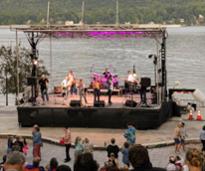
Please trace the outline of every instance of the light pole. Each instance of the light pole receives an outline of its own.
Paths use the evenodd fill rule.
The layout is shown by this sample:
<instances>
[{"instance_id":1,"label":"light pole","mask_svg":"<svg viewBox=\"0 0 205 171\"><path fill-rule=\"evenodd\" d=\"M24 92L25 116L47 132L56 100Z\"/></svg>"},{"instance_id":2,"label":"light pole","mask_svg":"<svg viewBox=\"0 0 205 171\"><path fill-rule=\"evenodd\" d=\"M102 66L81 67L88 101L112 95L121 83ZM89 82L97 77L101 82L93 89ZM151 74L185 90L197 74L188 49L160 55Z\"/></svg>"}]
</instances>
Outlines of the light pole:
<instances>
[{"instance_id":1,"label":"light pole","mask_svg":"<svg viewBox=\"0 0 205 171\"><path fill-rule=\"evenodd\" d=\"M154 75L155 87L157 84L157 79L156 81L157 77L157 66L158 60L157 59L157 55L153 54L148 55L148 58L151 58L149 59L153 58L154 70Z\"/></svg>"},{"instance_id":2,"label":"light pole","mask_svg":"<svg viewBox=\"0 0 205 171\"><path fill-rule=\"evenodd\" d=\"M7 69L7 65L5 68L5 73L6 81L5 85L6 83L6 106L8 106L8 78L7 74L8 70Z\"/></svg>"}]
</instances>

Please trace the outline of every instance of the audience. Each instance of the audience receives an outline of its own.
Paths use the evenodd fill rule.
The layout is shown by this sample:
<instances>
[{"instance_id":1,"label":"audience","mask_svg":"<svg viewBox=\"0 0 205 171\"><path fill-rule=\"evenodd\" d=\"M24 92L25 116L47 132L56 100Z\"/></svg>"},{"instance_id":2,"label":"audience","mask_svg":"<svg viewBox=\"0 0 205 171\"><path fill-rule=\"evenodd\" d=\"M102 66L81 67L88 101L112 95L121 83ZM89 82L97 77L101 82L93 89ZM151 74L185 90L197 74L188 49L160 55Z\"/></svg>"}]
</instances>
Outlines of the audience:
<instances>
[{"instance_id":1,"label":"audience","mask_svg":"<svg viewBox=\"0 0 205 171\"><path fill-rule=\"evenodd\" d=\"M28 164L24 167L24 171L44 171L44 167L40 166L40 161L41 161L40 157L34 157L32 164Z\"/></svg>"},{"instance_id":2,"label":"audience","mask_svg":"<svg viewBox=\"0 0 205 171\"><path fill-rule=\"evenodd\" d=\"M56 171L71 171L71 168L69 166L65 165L61 165L59 166L58 166Z\"/></svg>"},{"instance_id":3,"label":"audience","mask_svg":"<svg viewBox=\"0 0 205 171\"><path fill-rule=\"evenodd\" d=\"M18 151L13 151L15 152L10 152L7 156L6 161L4 165L4 170L7 171L23 171L24 164L25 162L25 158L23 154L24 153L22 153Z\"/></svg>"},{"instance_id":4,"label":"audience","mask_svg":"<svg viewBox=\"0 0 205 171\"><path fill-rule=\"evenodd\" d=\"M185 163L187 164L189 171L203 171L205 170L204 166L204 162L205 162L204 156L202 152L195 148L192 148L188 150L185 157Z\"/></svg>"},{"instance_id":5,"label":"audience","mask_svg":"<svg viewBox=\"0 0 205 171\"><path fill-rule=\"evenodd\" d=\"M83 147L83 152L86 153L84 152L88 152L92 153L93 151L93 146L90 142L88 138L85 138L82 143Z\"/></svg>"},{"instance_id":6,"label":"audience","mask_svg":"<svg viewBox=\"0 0 205 171\"><path fill-rule=\"evenodd\" d=\"M83 153L79 155L78 156L74 164L74 171L98 171L99 166L97 162L93 159L93 157L92 153Z\"/></svg>"},{"instance_id":7,"label":"audience","mask_svg":"<svg viewBox=\"0 0 205 171\"><path fill-rule=\"evenodd\" d=\"M165 168L153 167L149 157L148 150L143 145L137 144L130 144L127 142L125 142L121 150L122 156L122 161L121 166L118 160L118 155L120 148L115 143L115 139L112 137L111 142L106 148L108 160L104 162L104 166L99 169L98 170L99 166L97 162L93 157L93 146L90 142L88 138L86 138L82 141L81 137L76 137L75 144L75 149L74 151L75 159L73 167L73 171L137 171L165 171ZM40 165L41 158L38 156L33 158L33 162L30 164L25 164L25 156L28 152L29 146L25 138L21 140L20 136L16 136L15 139L11 136L8 137L6 155L3 156L3 160L1 163L1 171L58 171L70 171L72 170L68 165L62 165L58 166L58 162L55 157L51 158L49 164L45 168ZM166 171L205 171L205 157L203 153L204 151L204 147L201 151L195 148L190 148L186 153L185 157L185 161L179 156L170 156L169 161L166 167ZM40 134L39 126L34 125L34 133ZM205 129L205 125L200 136L201 140L203 140L203 134ZM23 150L26 146L27 151ZM159 160L165 160L160 158L159 158ZM129 169L131 163L131 169Z\"/></svg>"},{"instance_id":8,"label":"audience","mask_svg":"<svg viewBox=\"0 0 205 171\"><path fill-rule=\"evenodd\" d=\"M129 156L128 158L129 150L129 143L127 142L125 142L123 147L121 151L122 153L122 161L125 166L125 167L129 167Z\"/></svg>"},{"instance_id":9,"label":"audience","mask_svg":"<svg viewBox=\"0 0 205 171\"><path fill-rule=\"evenodd\" d=\"M74 150L75 161L77 159L79 155L83 153L83 146L81 137L76 137L75 142L75 152Z\"/></svg>"},{"instance_id":10,"label":"audience","mask_svg":"<svg viewBox=\"0 0 205 171\"><path fill-rule=\"evenodd\" d=\"M130 171L165 171L165 169L153 167L151 163L149 158L148 151L144 146L138 144L137 146L137 144L132 146L131 147L129 150L129 160L134 169Z\"/></svg>"},{"instance_id":11,"label":"audience","mask_svg":"<svg viewBox=\"0 0 205 171\"><path fill-rule=\"evenodd\" d=\"M169 159L169 163L167 165L166 170L169 171L177 171L177 166L175 164L176 160L175 156L170 156Z\"/></svg>"},{"instance_id":12,"label":"audience","mask_svg":"<svg viewBox=\"0 0 205 171\"><path fill-rule=\"evenodd\" d=\"M107 147L107 150L106 148L108 159L111 155L111 153L113 153L116 159L117 157L118 159L118 154L120 150L118 146L118 145L115 144L115 139L113 138L112 137L111 142Z\"/></svg>"},{"instance_id":13,"label":"audience","mask_svg":"<svg viewBox=\"0 0 205 171\"><path fill-rule=\"evenodd\" d=\"M56 158L54 157L52 158L51 159L49 165L47 165L45 170L48 171L56 171L58 166L58 162Z\"/></svg>"}]
</instances>

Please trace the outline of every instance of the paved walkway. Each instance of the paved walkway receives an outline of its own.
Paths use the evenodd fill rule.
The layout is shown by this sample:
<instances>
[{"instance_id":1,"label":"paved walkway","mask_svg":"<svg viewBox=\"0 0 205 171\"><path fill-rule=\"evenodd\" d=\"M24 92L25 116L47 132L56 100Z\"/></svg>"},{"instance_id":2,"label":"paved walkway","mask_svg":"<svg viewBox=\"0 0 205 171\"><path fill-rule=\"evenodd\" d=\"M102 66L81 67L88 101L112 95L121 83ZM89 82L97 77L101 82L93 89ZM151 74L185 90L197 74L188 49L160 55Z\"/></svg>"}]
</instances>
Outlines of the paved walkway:
<instances>
[{"instance_id":1,"label":"paved walkway","mask_svg":"<svg viewBox=\"0 0 205 171\"><path fill-rule=\"evenodd\" d=\"M173 146L168 146L166 147L149 149L149 153L152 164L157 167L166 167L166 166L168 162L168 157L171 155L175 155ZM52 157L56 157L58 159L59 163L59 164L63 164L63 161L65 157L65 148L62 146L55 145L46 143L44 143L42 150L42 159L41 164L42 166L46 166L49 162L49 161ZM106 152L104 151L94 151L94 157L100 165L102 167L107 158L106 157ZM6 149L6 140L4 139L0 139L0 141L1 155ZM27 162L31 162L32 160L32 149L31 142L29 142L29 146L30 145L28 156L27 154L26 159ZM68 164L72 169L73 165L74 151L72 147L71 152L71 154L70 152L72 159L69 163L65 163ZM201 145L191 144L186 147L196 147L201 148ZM122 157L120 153L119 157L120 165L123 166L121 161ZM183 152L182 152L178 155L181 156L183 159L185 154L184 152Z\"/></svg>"},{"instance_id":2,"label":"paved walkway","mask_svg":"<svg viewBox=\"0 0 205 171\"><path fill-rule=\"evenodd\" d=\"M146 144L163 142L168 141L172 141L173 131L177 123L181 120L185 122L187 130L189 137L187 138L199 138L199 133L201 129L204 124L204 121L190 121L186 120L187 116L184 115L182 118L177 117L172 119L161 125L158 129L150 130L137 130L137 143ZM122 145L125 140L123 136L124 129L108 129L86 128L71 128L72 136L73 143L76 136L80 136L83 138L88 137L92 143L98 146L102 147L109 143L110 139L115 136L117 144ZM0 110L0 116L1 120L0 129L0 133L13 134L27 135L31 135L32 128L18 128L18 120L17 113L14 108L5 108ZM56 140L57 142L63 135L63 128L49 127L42 127L41 130L43 137L48 137ZM204 112L201 113L204 115Z\"/></svg>"},{"instance_id":3,"label":"paved walkway","mask_svg":"<svg viewBox=\"0 0 205 171\"><path fill-rule=\"evenodd\" d=\"M198 138L201 127L205 124L204 121L187 121L187 115L183 115L181 118L173 118L162 125L158 129L152 130L137 130L137 143L146 144L160 144L164 142L165 144L169 141L173 142L172 141L173 134L173 130L178 122L182 120L185 122L189 138ZM124 141L123 135L124 129L105 129L83 128L71 128L72 134L72 141L74 142L75 136L88 137L92 143L98 146L102 147L109 143L110 139L115 136L117 144L122 145ZM0 134L8 134L31 135L31 128L18 128L18 119L16 110L12 107L0 107L0 116L1 120L0 129ZM154 166L165 167L168 161L168 157L174 153L174 146L165 146L167 147L149 149L150 157L152 162ZM61 163L64 158L64 147L46 143L44 145L42 152L43 156L42 161L42 165L46 165L51 157L56 156ZM44 138L50 138L58 142L60 138L63 134L63 128L50 128L41 128L41 131ZM101 167L106 159L106 155L105 151L95 151L94 154L95 159L99 162ZM0 149L1 155L6 149L6 143L5 139L0 141ZM32 158L31 151L31 147L29 154L27 157L27 161L31 162ZM204 108L202 109L201 112L203 115L203 119L205 116ZM69 164L71 167L73 164L73 160ZM73 148L71 151L71 156L73 156ZM196 146L195 144L188 146ZM184 156L183 152L180 156ZM198 147L201 145L197 145ZM121 155L120 158L121 161Z\"/></svg>"}]
</instances>

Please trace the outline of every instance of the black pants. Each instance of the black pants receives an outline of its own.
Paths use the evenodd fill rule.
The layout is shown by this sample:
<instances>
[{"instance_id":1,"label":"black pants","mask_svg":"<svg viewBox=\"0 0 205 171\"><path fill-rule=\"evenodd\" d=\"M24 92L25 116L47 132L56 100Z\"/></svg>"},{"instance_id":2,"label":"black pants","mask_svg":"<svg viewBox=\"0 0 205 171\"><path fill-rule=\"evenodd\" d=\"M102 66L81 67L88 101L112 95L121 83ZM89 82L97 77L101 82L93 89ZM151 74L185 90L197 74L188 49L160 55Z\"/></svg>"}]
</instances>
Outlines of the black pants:
<instances>
[{"instance_id":1,"label":"black pants","mask_svg":"<svg viewBox=\"0 0 205 171\"><path fill-rule=\"evenodd\" d=\"M100 100L100 90L98 89L94 89L94 103L97 102L101 101Z\"/></svg>"},{"instance_id":2,"label":"black pants","mask_svg":"<svg viewBox=\"0 0 205 171\"><path fill-rule=\"evenodd\" d=\"M202 146L202 151L205 151L205 140L201 140L203 147Z\"/></svg>"},{"instance_id":3,"label":"black pants","mask_svg":"<svg viewBox=\"0 0 205 171\"><path fill-rule=\"evenodd\" d=\"M108 89L108 103L111 104L112 104L111 100L112 94L112 90L110 89Z\"/></svg>"},{"instance_id":4,"label":"black pants","mask_svg":"<svg viewBox=\"0 0 205 171\"><path fill-rule=\"evenodd\" d=\"M70 157L69 151L70 151L71 144L65 144L66 150L66 159L68 160L72 159Z\"/></svg>"},{"instance_id":5,"label":"black pants","mask_svg":"<svg viewBox=\"0 0 205 171\"><path fill-rule=\"evenodd\" d=\"M147 104L146 93L146 87L141 87L140 91L141 103Z\"/></svg>"}]
</instances>

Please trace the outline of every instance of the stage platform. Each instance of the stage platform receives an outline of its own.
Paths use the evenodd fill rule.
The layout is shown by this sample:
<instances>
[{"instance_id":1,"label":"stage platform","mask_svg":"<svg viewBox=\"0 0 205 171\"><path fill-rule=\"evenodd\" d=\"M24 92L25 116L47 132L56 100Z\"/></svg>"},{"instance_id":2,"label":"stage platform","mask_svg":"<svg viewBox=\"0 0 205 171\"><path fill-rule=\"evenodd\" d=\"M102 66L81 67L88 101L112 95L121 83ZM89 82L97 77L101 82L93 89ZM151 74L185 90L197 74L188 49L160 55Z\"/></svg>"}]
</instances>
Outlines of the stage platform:
<instances>
[{"instance_id":1,"label":"stage platform","mask_svg":"<svg viewBox=\"0 0 205 171\"><path fill-rule=\"evenodd\" d=\"M17 107L18 113L18 122L20 126L25 127L29 127L37 124L42 127L42 126L51 127L62 127L66 126L71 127L78 127L101 128L126 128L127 123L131 123L138 129L153 129L158 127L170 117L173 115L174 107L173 102L166 102L160 105L152 104L152 99L151 94L148 93L147 96L148 106L140 104L140 97L137 93L133 96L127 95L114 95L112 98L112 105L108 105L107 101L108 97L106 96L101 96L101 100L105 101L105 107L93 107L93 94L88 94L87 96L88 104L84 104L80 107L72 107L69 105L72 100L78 100L79 96L76 95L65 98L61 97L61 95L50 95L49 103L44 104L39 96L37 99L37 104L33 105L30 103L25 103ZM134 107L129 107L124 105L126 101L132 99L138 104Z\"/></svg>"}]
</instances>

